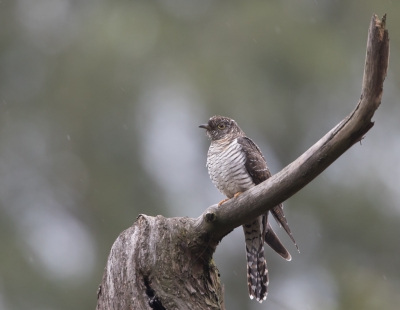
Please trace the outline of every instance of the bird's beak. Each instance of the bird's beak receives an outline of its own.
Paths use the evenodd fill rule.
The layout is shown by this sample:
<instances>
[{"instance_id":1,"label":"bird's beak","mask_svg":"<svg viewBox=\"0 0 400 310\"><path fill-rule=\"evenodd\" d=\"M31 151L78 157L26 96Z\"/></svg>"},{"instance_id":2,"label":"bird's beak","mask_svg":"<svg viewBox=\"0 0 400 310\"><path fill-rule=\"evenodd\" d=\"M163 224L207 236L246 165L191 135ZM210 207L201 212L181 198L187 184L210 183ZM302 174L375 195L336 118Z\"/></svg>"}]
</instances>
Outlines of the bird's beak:
<instances>
[{"instance_id":1,"label":"bird's beak","mask_svg":"<svg viewBox=\"0 0 400 310\"><path fill-rule=\"evenodd\" d=\"M201 124L199 127L199 128L203 128L207 130L211 129L210 128L208 124Z\"/></svg>"}]
</instances>

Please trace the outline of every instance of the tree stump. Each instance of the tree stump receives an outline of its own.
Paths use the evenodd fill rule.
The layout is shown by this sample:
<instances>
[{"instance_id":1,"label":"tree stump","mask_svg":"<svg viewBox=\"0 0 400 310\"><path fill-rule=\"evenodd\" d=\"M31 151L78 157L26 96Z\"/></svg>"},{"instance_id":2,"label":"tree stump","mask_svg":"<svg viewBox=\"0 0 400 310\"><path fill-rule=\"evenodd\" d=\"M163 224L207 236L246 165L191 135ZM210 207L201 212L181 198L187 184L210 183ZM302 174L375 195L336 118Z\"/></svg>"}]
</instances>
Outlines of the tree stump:
<instances>
[{"instance_id":1,"label":"tree stump","mask_svg":"<svg viewBox=\"0 0 400 310\"><path fill-rule=\"evenodd\" d=\"M235 228L264 213L293 195L311 181L353 145L362 139L374 124L371 120L381 101L384 81L387 71L389 56L389 43L388 32L385 28L386 15L380 20L373 14L368 36L367 50L361 98L352 113L330 131L301 156L281 171L257 186L228 201L221 207L214 205L208 208L205 213L196 219L186 218L165 218L161 216L153 217L140 214L133 226L121 233L112 247L98 292L97 310L101 310L192 309L225 309L223 299L223 289L221 285L218 270L212 258L218 244L223 237Z\"/></svg>"}]
</instances>

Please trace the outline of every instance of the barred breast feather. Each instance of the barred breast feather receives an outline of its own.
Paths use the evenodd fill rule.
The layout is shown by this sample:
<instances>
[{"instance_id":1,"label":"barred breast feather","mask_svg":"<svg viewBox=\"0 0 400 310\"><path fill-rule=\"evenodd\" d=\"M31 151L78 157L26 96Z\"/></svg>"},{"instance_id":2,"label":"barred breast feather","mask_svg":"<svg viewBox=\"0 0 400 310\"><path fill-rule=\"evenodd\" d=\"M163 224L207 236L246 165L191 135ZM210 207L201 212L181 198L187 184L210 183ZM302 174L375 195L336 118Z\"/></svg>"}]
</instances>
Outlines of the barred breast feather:
<instances>
[{"instance_id":1,"label":"barred breast feather","mask_svg":"<svg viewBox=\"0 0 400 310\"><path fill-rule=\"evenodd\" d=\"M206 123L199 126L206 129L211 142L207 158L207 168L212 181L219 191L230 199L240 192L243 192L267 180L271 175L264 157L256 144L246 136L234 120L220 116L214 116ZM266 243L282 257L287 260L291 260L291 256L279 239L268 222L269 211L277 221L285 230L296 246L298 248L290 230L283 209L283 205L279 204L262 215L243 225L245 237L247 265L248 290L251 299L255 298L260 302L266 299L269 279L267 265L264 254L264 243Z\"/></svg>"},{"instance_id":2,"label":"barred breast feather","mask_svg":"<svg viewBox=\"0 0 400 310\"><path fill-rule=\"evenodd\" d=\"M211 143L208 153L207 160L207 166L210 177L212 181L219 191L229 198L232 198L236 193L245 191L255 185L245 167L246 155L243 151L242 146L237 142L237 138L232 141L218 141L218 143Z\"/></svg>"},{"instance_id":3,"label":"barred breast feather","mask_svg":"<svg viewBox=\"0 0 400 310\"><path fill-rule=\"evenodd\" d=\"M246 168L247 155L242 146L237 139L229 141L223 141L219 140L218 143L211 143L207 158L207 167L212 181L219 190L230 199L237 193L245 191L254 186L253 178L249 173ZM245 238L247 258L247 273L249 294L251 299L256 298L260 303L267 298L268 272L266 262L264 255L264 243L267 226L266 215L262 215L247 223L243 227Z\"/></svg>"}]
</instances>

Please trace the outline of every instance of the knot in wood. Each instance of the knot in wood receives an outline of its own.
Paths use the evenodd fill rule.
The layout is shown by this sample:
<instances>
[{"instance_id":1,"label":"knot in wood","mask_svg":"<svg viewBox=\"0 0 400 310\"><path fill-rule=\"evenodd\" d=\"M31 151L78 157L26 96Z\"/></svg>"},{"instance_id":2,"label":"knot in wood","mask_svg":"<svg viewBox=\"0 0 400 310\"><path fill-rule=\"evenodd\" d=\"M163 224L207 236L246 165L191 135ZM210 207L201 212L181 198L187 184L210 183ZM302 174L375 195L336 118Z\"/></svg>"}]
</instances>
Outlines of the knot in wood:
<instances>
[{"instance_id":1,"label":"knot in wood","mask_svg":"<svg viewBox=\"0 0 400 310\"><path fill-rule=\"evenodd\" d=\"M216 220L217 218L216 214L214 212L210 212L210 211L206 213L205 217L207 222L212 222Z\"/></svg>"}]
</instances>

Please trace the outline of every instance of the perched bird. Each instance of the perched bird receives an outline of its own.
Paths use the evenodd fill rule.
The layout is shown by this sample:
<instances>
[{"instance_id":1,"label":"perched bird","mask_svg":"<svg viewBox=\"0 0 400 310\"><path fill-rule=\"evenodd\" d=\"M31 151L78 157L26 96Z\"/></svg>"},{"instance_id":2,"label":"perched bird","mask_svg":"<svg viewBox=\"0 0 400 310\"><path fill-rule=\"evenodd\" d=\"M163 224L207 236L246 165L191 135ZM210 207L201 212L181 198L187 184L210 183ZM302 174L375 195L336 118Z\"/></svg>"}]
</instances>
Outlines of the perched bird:
<instances>
[{"instance_id":1,"label":"perched bird","mask_svg":"<svg viewBox=\"0 0 400 310\"><path fill-rule=\"evenodd\" d=\"M228 198L221 201L219 205L247 190L268 179L271 175L266 162L258 146L249 138L244 133L234 120L221 116L214 116L206 123L198 127L206 129L207 136L212 140L207 157L207 166L210 177L214 185ZM268 212L243 225L245 238L247 258L248 284L250 299L256 298L260 303L267 298L268 271L264 254L264 242L285 259L291 261L291 256L279 239L268 222ZM283 211L283 205L279 204L270 211L279 225L283 227L297 248L298 247L292 235Z\"/></svg>"}]
</instances>

